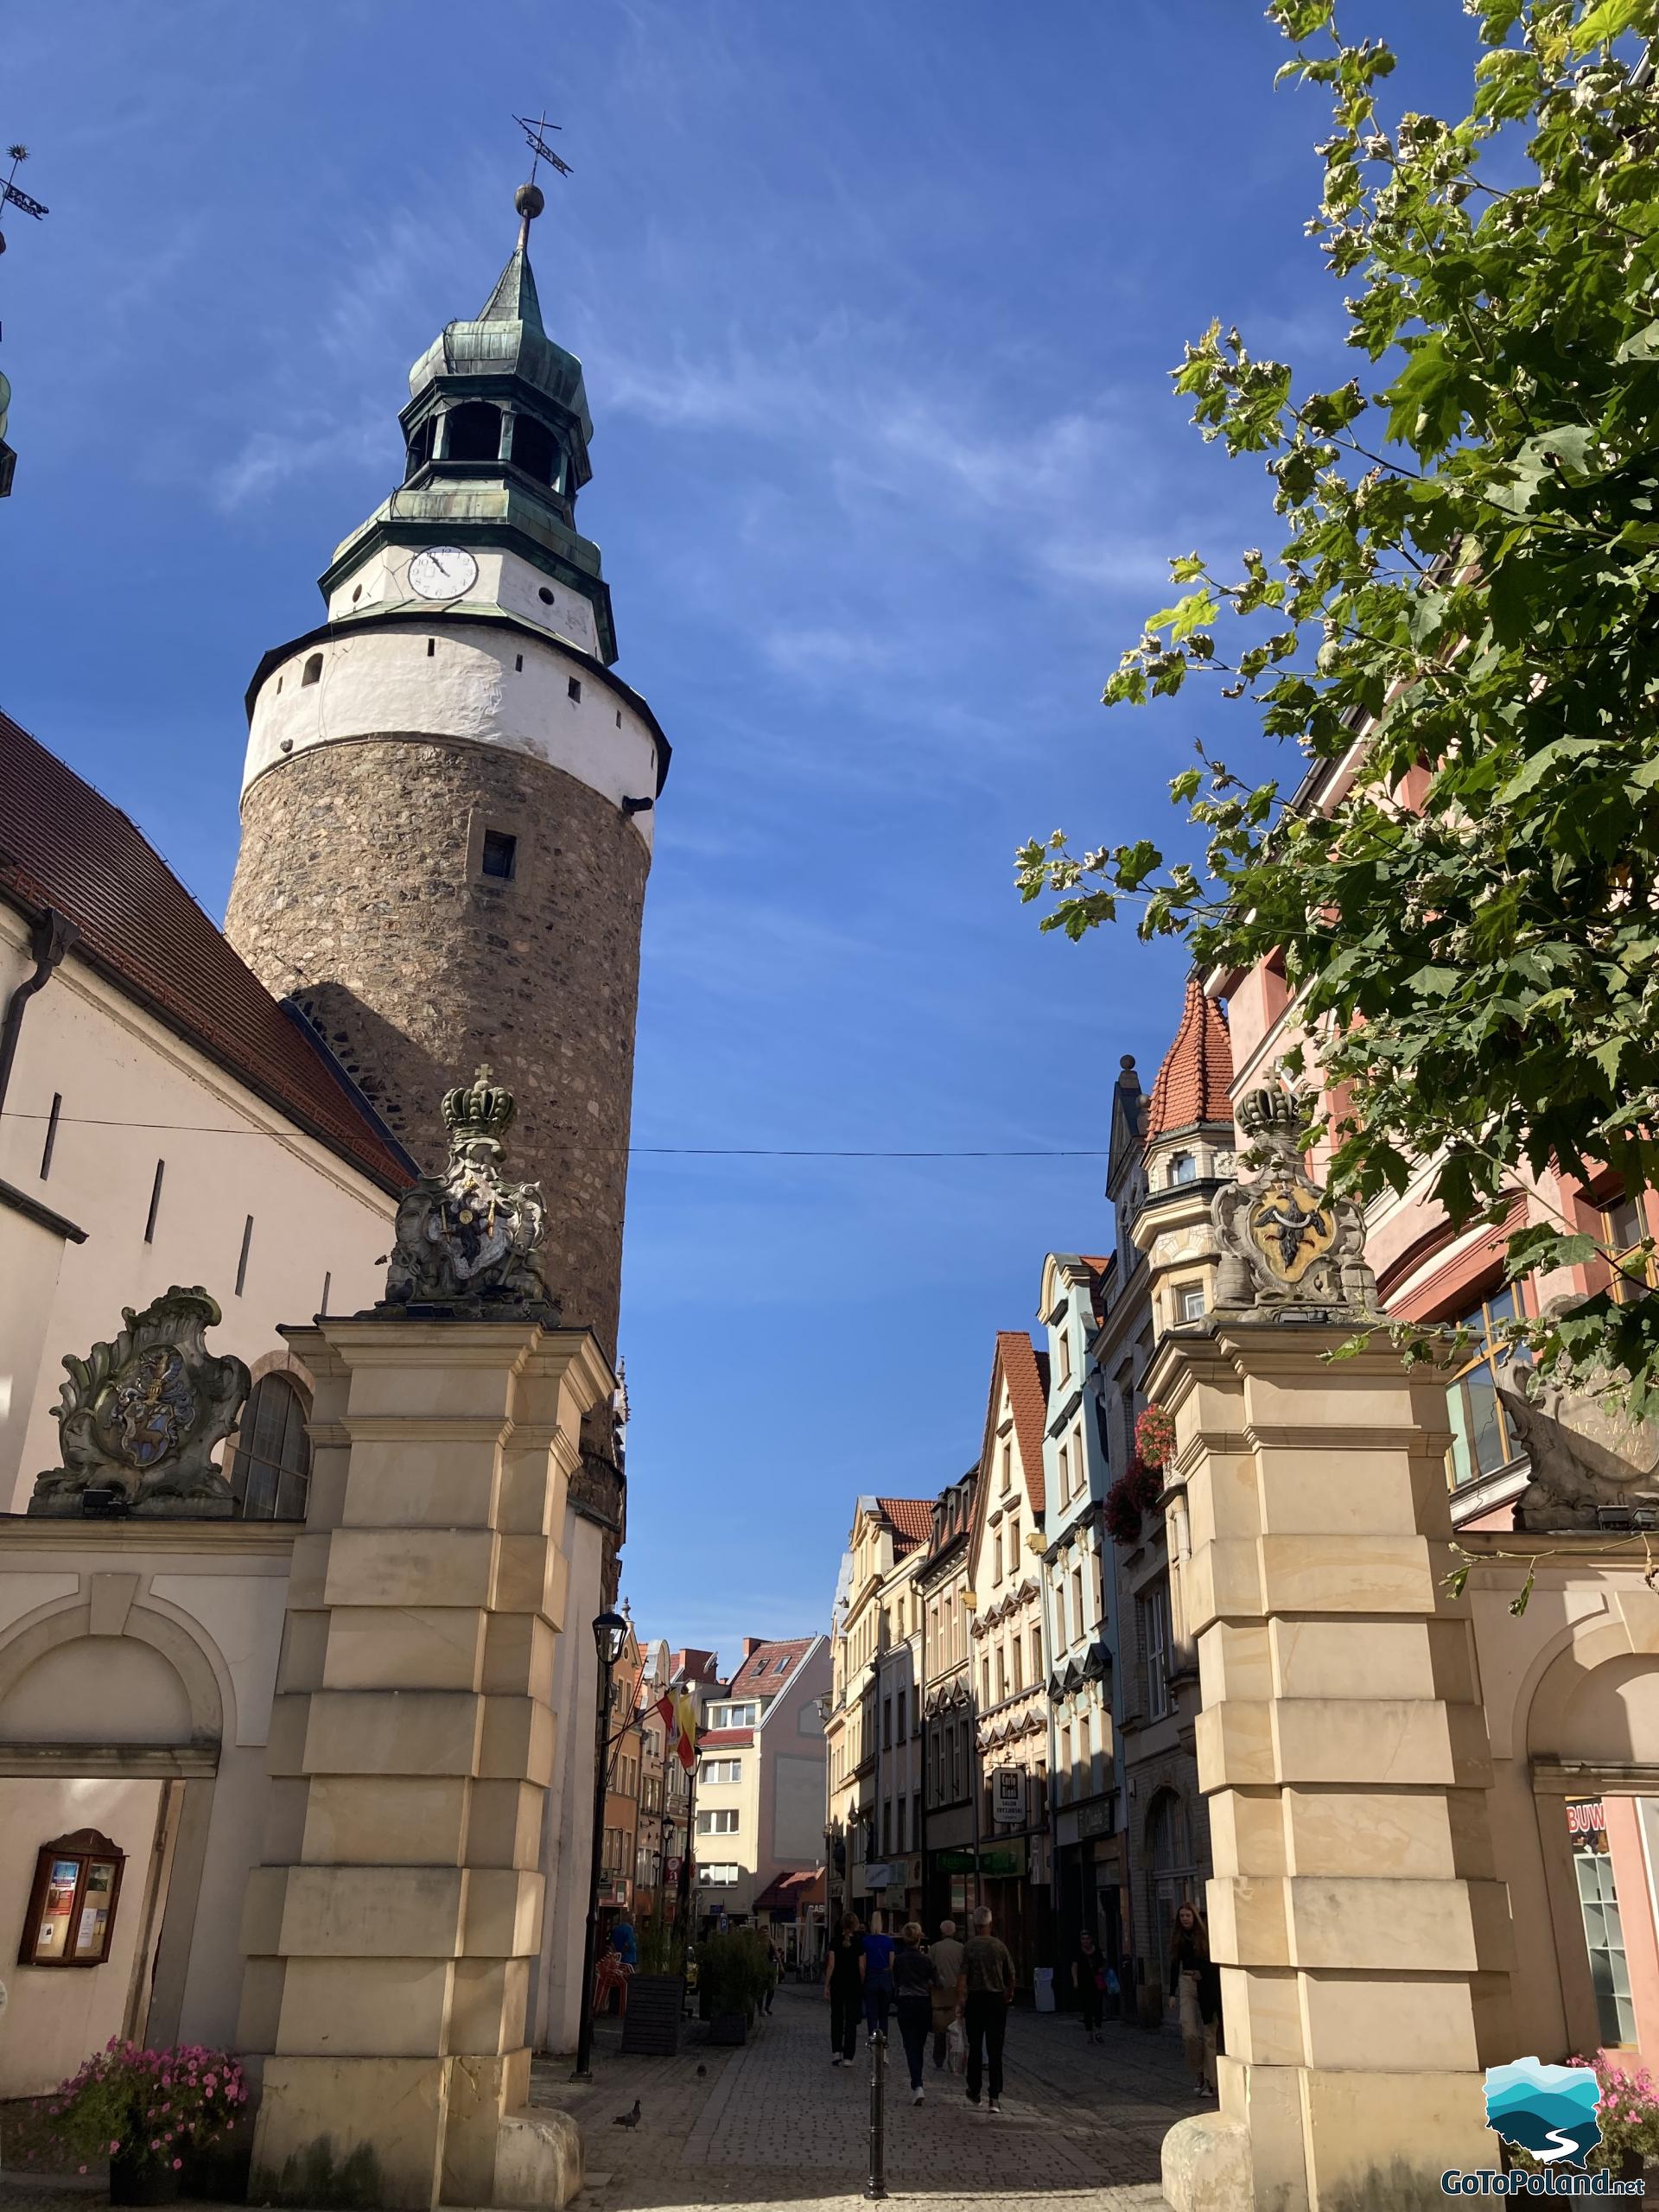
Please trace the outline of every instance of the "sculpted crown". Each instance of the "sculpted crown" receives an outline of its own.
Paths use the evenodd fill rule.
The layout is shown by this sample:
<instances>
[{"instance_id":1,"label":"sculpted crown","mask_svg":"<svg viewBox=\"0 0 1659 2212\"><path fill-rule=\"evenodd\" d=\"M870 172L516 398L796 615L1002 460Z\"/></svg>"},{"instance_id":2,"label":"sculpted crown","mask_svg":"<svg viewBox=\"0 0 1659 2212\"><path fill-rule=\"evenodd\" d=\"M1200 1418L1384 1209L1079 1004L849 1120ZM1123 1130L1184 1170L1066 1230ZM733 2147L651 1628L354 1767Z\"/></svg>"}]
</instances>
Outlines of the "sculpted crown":
<instances>
[{"instance_id":1,"label":"sculpted crown","mask_svg":"<svg viewBox=\"0 0 1659 2212\"><path fill-rule=\"evenodd\" d=\"M513 1123L517 1106L511 1092L493 1080L493 1071L487 1064L479 1065L471 1086L459 1086L444 1094L441 1108L443 1121L450 1134L452 1150L482 1140L499 1143Z\"/></svg>"},{"instance_id":2,"label":"sculpted crown","mask_svg":"<svg viewBox=\"0 0 1659 2212\"><path fill-rule=\"evenodd\" d=\"M1236 1123L1252 1141L1264 1140L1275 1150L1290 1142L1299 1152L1304 1109L1296 1093L1277 1083L1246 1092L1236 1109Z\"/></svg>"}]
</instances>

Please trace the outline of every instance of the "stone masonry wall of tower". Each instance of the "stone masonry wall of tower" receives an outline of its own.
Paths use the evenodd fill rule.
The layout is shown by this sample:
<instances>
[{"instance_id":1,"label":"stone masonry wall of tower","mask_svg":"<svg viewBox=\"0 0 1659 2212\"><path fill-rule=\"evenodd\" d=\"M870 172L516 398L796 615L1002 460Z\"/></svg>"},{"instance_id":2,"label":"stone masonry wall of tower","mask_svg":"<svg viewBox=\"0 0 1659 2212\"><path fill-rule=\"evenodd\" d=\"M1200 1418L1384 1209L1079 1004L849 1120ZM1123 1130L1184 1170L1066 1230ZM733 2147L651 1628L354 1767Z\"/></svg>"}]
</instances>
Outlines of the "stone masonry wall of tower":
<instances>
[{"instance_id":1,"label":"stone masonry wall of tower","mask_svg":"<svg viewBox=\"0 0 1659 2212\"><path fill-rule=\"evenodd\" d=\"M639 833L612 802L559 768L507 749L391 732L305 748L254 780L244 798L242 846L226 919L227 934L270 989L298 1000L424 1168L439 1164L441 1092L486 1058L517 1096L518 1113L508 1145L514 1173L541 1180L549 1203L548 1276L568 1324L590 1324L609 1357L615 1350L642 913L649 855ZM477 863L483 825L517 839L511 880L483 875Z\"/></svg>"}]
</instances>

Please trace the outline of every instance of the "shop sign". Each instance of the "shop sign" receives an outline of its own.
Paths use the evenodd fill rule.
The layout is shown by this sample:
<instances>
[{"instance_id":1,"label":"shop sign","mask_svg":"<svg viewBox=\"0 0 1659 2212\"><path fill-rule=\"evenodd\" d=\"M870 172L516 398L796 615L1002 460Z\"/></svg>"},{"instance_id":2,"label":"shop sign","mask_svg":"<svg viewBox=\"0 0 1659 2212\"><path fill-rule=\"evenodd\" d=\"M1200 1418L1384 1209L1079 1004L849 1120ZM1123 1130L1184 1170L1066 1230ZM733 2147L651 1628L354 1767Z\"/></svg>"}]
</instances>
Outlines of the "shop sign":
<instances>
[{"instance_id":1,"label":"shop sign","mask_svg":"<svg viewBox=\"0 0 1659 2212\"><path fill-rule=\"evenodd\" d=\"M991 1777L993 1815L995 1824L1001 1826L1023 1826L1027 1812L1027 1785L1025 1770L1021 1768L1006 1766L993 1770Z\"/></svg>"},{"instance_id":2,"label":"shop sign","mask_svg":"<svg viewBox=\"0 0 1659 2212\"><path fill-rule=\"evenodd\" d=\"M865 1871L868 1885L872 1890L883 1890L891 1885L893 1877L893 1868L885 1863L867 1866Z\"/></svg>"},{"instance_id":3,"label":"shop sign","mask_svg":"<svg viewBox=\"0 0 1659 2212\"><path fill-rule=\"evenodd\" d=\"M1110 1833L1110 1802L1103 1799L1083 1806L1077 1811L1077 1831L1080 1838L1086 1839Z\"/></svg>"},{"instance_id":4,"label":"shop sign","mask_svg":"<svg viewBox=\"0 0 1659 2212\"><path fill-rule=\"evenodd\" d=\"M985 1878L1024 1878L1027 1869L1027 1840L1021 1837L1003 1844L987 1846L981 1849L979 1871Z\"/></svg>"},{"instance_id":5,"label":"shop sign","mask_svg":"<svg viewBox=\"0 0 1659 2212\"><path fill-rule=\"evenodd\" d=\"M1569 1834L1576 1851L1606 1854L1609 1850L1604 1804L1602 1800L1567 1802L1566 1808Z\"/></svg>"}]
</instances>

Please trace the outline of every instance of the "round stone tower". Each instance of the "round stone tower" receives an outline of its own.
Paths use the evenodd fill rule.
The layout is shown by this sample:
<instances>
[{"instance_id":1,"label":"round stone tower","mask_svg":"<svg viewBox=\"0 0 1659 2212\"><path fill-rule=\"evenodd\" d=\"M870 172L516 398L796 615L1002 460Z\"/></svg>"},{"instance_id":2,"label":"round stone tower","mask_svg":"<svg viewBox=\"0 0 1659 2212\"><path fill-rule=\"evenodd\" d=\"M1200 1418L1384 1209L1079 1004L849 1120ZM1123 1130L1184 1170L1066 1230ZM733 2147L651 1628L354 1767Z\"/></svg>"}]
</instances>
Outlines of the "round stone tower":
<instances>
[{"instance_id":1,"label":"round stone tower","mask_svg":"<svg viewBox=\"0 0 1659 2212\"><path fill-rule=\"evenodd\" d=\"M321 626L266 653L251 684L240 853L226 919L226 935L269 988L310 1020L423 1167L434 1166L442 1091L486 1059L518 1102L512 1148L514 1173L542 1183L548 1203L547 1275L567 1325L590 1324L613 1356L627 1160L640 931L655 802L668 766L669 746L647 702L614 674L615 632L598 548L575 531L575 495L588 480L591 425L579 362L546 336L526 249L541 194L528 188L518 246L478 318L449 323L410 372L404 482L337 550L321 582L327 614Z\"/></svg>"}]
</instances>

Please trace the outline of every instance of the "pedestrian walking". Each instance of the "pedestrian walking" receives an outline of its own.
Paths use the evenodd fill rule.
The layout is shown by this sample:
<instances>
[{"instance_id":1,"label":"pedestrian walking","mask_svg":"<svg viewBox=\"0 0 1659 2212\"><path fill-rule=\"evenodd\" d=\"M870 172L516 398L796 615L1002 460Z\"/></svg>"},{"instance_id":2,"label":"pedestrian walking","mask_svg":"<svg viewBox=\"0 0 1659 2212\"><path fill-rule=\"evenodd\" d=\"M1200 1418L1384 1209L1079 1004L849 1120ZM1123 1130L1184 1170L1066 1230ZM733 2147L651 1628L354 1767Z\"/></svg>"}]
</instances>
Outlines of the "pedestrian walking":
<instances>
[{"instance_id":1,"label":"pedestrian walking","mask_svg":"<svg viewBox=\"0 0 1659 2212\"><path fill-rule=\"evenodd\" d=\"M1085 1928L1079 1936L1077 1955L1072 1962L1072 1980L1079 1998L1086 2037L1093 2044L1101 2041L1102 2009L1106 1981L1105 1960L1091 1934Z\"/></svg>"},{"instance_id":2,"label":"pedestrian walking","mask_svg":"<svg viewBox=\"0 0 1659 2212\"><path fill-rule=\"evenodd\" d=\"M937 1961L924 1947L924 1929L914 1921L904 1924L892 1967L896 2017L909 2070L913 2105L924 2102L924 2065L927 2040L933 2017L933 1999L941 1979Z\"/></svg>"},{"instance_id":3,"label":"pedestrian walking","mask_svg":"<svg viewBox=\"0 0 1659 2212\"><path fill-rule=\"evenodd\" d=\"M884 1915L878 1910L872 1912L871 1927L865 1937L865 1975L863 1989L864 2015L868 2035L872 2039L878 2031L885 2034L893 1996L893 1962L897 1940L885 1931Z\"/></svg>"},{"instance_id":4,"label":"pedestrian walking","mask_svg":"<svg viewBox=\"0 0 1659 2212\"><path fill-rule=\"evenodd\" d=\"M1211 1958L1206 1923L1196 1904L1185 1900L1178 1909L1172 1933L1169 1968L1169 1990L1178 1997L1184 2055L1198 2096L1215 2094L1217 2033L1220 2011L1219 1973Z\"/></svg>"},{"instance_id":5,"label":"pedestrian walking","mask_svg":"<svg viewBox=\"0 0 1659 2212\"><path fill-rule=\"evenodd\" d=\"M858 1916L849 1912L843 1916L827 1958L823 1990L830 2003L833 2066L852 2063L855 2053L857 2029L861 2014L865 1969L864 1936Z\"/></svg>"},{"instance_id":6,"label":"pedestrian walking","mask_svg":"<svg viewBox=\"0 0 1659 2212\"><path fill-rule=\"evenodd\" d=\"M772 2014L776 1991L785 1972L785 1961L775 1939L769 1939L766 1946L767 1961L767 1981L762 2005L763 2012L768 2015Z\"/></svg>"},{"instance_id":7,"label":"pedestrian walking","mask_svg":"<svg viewBox=\"0 0 1659 2212\"><path fill-rule=\"evenodd\" d=\"M956 1922L949 1917L940 1922L938 1937L931 1948L931 1955L938 1971L938 1981L932 1996L932 2061L935 2070L943 2069L946 2061L950 2028L958 2015L957 1985L961 1973L963 1946L957 1937Z\"/></svg>"},{"instance_id":8,"label":"pedestrian walking","mask_svg":"<svg viewBox=\"0 0 1659 2212\"><path fill-rule=\"evenodd\" d=\"M982 2079L987 2083L988 2111L999 2112L1002 2083L1004 2038L1007 2011L1015 1992L1014 1964L1007 1946L992 1933L993 1915L982 1905L972 1914L972 1935L964 1948L958 1987L968 2043L966 2094L970 2104L979 2105Z\"/></svg>"}]
</instances>

